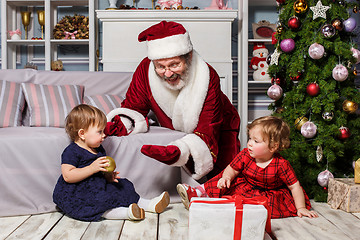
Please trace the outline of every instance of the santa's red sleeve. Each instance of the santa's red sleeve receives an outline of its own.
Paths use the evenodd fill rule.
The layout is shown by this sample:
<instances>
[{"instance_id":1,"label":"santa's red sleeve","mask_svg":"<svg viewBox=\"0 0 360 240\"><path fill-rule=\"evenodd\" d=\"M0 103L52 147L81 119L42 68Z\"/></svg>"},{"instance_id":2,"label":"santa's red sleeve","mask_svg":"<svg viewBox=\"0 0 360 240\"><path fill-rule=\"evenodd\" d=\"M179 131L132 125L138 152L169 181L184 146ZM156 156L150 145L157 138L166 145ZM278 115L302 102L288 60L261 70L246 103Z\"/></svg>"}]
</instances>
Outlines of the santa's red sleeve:
<instances>
[{"instance_id":1,"label":"santa's red sleeve","mask_svg":"<svg viewBox=\"0 0 360 240\"><path fill-rule=\"evenodd\" d=\"M128 130L129 134L133 134L141 132L147 132L149 127L146 117L150 110L150 106L148 93L147 88L148 83L147 78L149 59L145 58L139 65L133 75L132 80L126 94L126 97L122 103L121 108L117 108L113 110L107 114L107 118L108 122L112 120L116 115L120 115L121 119Z\"/></svg>"}]
</instances>

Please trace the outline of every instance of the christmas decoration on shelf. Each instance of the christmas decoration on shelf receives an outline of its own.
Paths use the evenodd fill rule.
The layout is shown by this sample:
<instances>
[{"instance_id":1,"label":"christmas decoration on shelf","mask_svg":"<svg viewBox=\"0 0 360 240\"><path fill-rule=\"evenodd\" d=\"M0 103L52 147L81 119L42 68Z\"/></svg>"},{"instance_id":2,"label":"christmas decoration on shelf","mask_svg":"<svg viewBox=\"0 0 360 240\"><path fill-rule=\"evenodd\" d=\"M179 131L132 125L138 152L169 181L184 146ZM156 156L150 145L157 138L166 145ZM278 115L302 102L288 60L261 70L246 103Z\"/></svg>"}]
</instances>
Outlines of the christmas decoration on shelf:
<instances>
[{"instance_id":1,"label":"christmas decoration on shelf","mask_svg":"<svg viewBox=\"0 0 360 240\"><path fill-rule=\"evenodd\" d=\"M75 14L74 16L64 16L56 25L53 30L54 38L57 39L88 39L89 37L89 21L88 17Z\"/></svg>"},{"instance_id":2,"label":"christmas decoration on shelf","mask_svg":"<svg viewBox=\"0 0 360 240\"><path fill-rule=\"evenodd\" d=\"M253 33L255 39L268 39L272 37L272 35L276 30L276 24L272 24L268 21L264 20L262 20L257 23L252 23L252 27Z\"/></svg>"},{"instance_id":3,"label":"christmas decoration on shelf","mask_svg":"<svg viewBox=\"0 0 360 240\"><path fill-rule=\"evenodd\" d=\"M252 54L253 56L251 60L250 67L254 70L253 75L253 79L256 81L270 81L271 79L268 73L267 74L268 64L266 60L268 56L269 52L264 43L254 43L253 52Z\"/></svg>"},{"instance_id":4,"label":"christmas decoration on shelf","mask_svg":"<svg viewBox=\"0 0 360 240\"><path fill-rule=\"evenodd\" d=\"M360 77L356 73L355 65L360 63L360 49L354 40L358 34L355 18L350 15L354 9L359 13L359 1L325 0L278 0L278 7L279 16L276 32L273 37L274 52L271 56L268 73L273 80L272 85L267 92L268 96L274 100L269 106L272 114L281 117L292 127L290 136L291 144L290 148L280 152L284 157L290 161L302 185L310 197L316 200L325 201L327 197L327 191L322 191L327 185L326 177L333 173L335 177L352 176L352 162L360 158L360 148L356 147L360 141L360 116L359 112L360 96L355 79ZM320 185L315 184L319 179ZM328 172L324 173L325 168Z\"/></svg>"}]
</instances>

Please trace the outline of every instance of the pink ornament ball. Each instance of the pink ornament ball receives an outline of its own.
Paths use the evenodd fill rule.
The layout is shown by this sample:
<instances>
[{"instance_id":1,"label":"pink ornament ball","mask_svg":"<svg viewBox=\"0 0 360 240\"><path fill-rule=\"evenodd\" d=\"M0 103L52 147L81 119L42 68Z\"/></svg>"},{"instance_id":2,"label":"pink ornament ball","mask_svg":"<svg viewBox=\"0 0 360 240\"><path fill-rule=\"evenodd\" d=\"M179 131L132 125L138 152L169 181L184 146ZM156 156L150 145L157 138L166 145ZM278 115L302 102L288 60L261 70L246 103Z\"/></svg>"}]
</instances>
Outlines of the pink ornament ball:
<instances>
[{"instance_id":1,"label":"pink ornament ball","mask_svg":"<svg viewBox=\"0 0 360 240\"><path fill-rule=\"evenodd\" d=\"M341 64L339 64L333 69L332 73L332 77L337 81L343 81L347 79L348 75L348 71L346 67Z\"/></svg>"},{"instance_id":2,"label":"pink ornament ball","mask_svg":"<svg viewBox=\"0 0 360 240\"><path fill-rule=\"evenodd\" d=\"M353 18L351 17L349 18L343 22L344 28L345 31L348 32L352 32L356 27L356 20Z\"/></svg>"},{"instance_id":3,"label":"pink ornament ball","mask_svg":"<svg viewBox=\"0 0 360 240\"><path fill-rule=\"evenodd\" d=\"M280 46L281 50L284 52L288 53L294 50L295 46L295 41L292 39L285 39L281 41Z\"/></svg>"},{"instance_id":4,"label":"pink ornament ball","mask_svg":"<svg viewBox=\"0 0 360 240\"><path fill-rule=\"evenodd\" d=\"M315 124L313 122L309 121L308 121L302 125L301 130L301 134L306 138L311 138L315 136L317 132L317 128Z\"/></svg>"},{"instance_id":5,"label":"pink ornament ball","mask_svg":"<svg viewBox=\"0 0 360 240\"><path fill-rule=\"evenodd\" d=\"M316 43L313 43L309 48L308 52L310 57L313 59L319 59L323 57L325 52L325 51L324 47L320 44Z\"/></svg>"},{"instance_id":6,"label":"pink ornament ball","mask_svg":"<svg viewBox=\"0 0 360 240\"><path fill-rule=\"evenodd\" d=\"M268 89L267 94L270 98L276 101L277 100L281 98L283 93L283 92L282 88L278 85L274 84L276 85L273 85Z\"/></svg>"},{"instance_id":7,"label":"pink ornament ball","mask_svg":"<svg viewBox=\"0 0 360 240\"><path fill-rule=\"evenodd\" d=\"M355 48L351 48L351 50L353 54L352 55L356 60L355 64L356 64L360 63L360 51L359 50Z\"/></svg>"},{"instance_id":8,"label":"pink ornament ball","mask_svg":"<svg viewBox=\"0 0 360 240\"><path fill-rule=\"evenodd\" d=\"M334 178L333 174L330 171L326 170L321 172L318 175L317 180L319 185L323 187L326 187L328 184L330 178Z\"/></svg>"}]
</instances>

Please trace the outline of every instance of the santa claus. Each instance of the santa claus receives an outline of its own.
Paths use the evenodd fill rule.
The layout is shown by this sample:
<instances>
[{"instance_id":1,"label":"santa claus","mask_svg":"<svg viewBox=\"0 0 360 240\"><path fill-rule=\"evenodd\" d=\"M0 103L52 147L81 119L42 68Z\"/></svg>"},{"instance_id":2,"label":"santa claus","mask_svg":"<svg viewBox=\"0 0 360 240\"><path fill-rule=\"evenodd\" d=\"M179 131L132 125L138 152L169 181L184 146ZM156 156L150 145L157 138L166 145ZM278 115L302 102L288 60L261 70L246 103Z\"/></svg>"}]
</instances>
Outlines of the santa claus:
<instances>
[{"instance_id":1,"label":"santa claus","mask_svg":"<svg viewBox=\"0 0 360 240\"><path fill-rule=\"evenodd\" d=\"M144 154L168 165L183 167L187 173L197 180L205 176L211 177L223 170L235 156L239 152L240 144L238 137L239 132L240 118L237 111L225 95L221 92L219 76L214 69L203 60L193 48L189 34L183 26L175 22L163 21L150 27L139 34L138 39L141 43L146 40L148 57L142 60L134 73L133 78L121 107L113 110L107 116L109 122L105 134L118 136L148 131L149 126L146 117L150 110L155 114L160 125L167 128L188 133L183 137L165 146L155 145L144 145L140 151Z\"/></svg>"}]
</instances>

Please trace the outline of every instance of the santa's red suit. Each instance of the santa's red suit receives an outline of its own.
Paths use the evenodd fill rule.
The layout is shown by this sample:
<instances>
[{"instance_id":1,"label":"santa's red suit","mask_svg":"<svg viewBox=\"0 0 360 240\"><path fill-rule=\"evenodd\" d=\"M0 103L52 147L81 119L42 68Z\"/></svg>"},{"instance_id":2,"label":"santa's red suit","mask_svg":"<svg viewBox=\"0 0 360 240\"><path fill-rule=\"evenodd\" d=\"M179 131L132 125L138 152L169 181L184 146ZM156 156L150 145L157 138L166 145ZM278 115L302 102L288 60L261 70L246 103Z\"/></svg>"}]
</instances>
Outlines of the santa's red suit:
<instances>
[{"instance_id":1,"label":"santa's red suit","mask_svg":"<svg viewBox=\"0 0 360 240\"><path fill-rule=\"evenodd\" d=\"M136 124L131 134L139 132L146 132L149 127L145 119L150 110L154 112L161 126L187 133L184 137L168 144L168 146L176 146L180 151L180 156L173 161L165 163L174 166L183 166L192 177L197 180L207 175L211 177L218 173L227 166L240 150L240 143L238 139L240 119L236 109L221 91L219 77L215 70L209 65L193 50L192 58L189 70L189 76L185 86L180 90L172 90L164 85L164 81L157 75L152 61L148 58L143 59L135 71L125 99L122 103L122 108L115 109L107 115L109 122L117 115L126 116L132 119Z\"/></svg>"}]
</instances>

